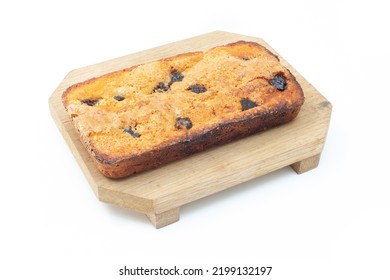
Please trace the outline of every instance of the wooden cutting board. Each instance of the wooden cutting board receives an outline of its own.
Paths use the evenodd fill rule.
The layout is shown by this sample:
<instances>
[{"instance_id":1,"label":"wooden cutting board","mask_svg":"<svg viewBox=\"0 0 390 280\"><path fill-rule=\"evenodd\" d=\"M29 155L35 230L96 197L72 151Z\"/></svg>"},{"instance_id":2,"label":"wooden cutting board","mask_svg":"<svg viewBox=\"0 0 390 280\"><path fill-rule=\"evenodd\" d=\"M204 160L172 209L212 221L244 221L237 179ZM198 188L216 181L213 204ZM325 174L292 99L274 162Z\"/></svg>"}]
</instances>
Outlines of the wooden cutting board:
<instances>
[{"instance_id":1,"label":"wooden cutting board","mask_svg":"<svg viewBox=\"0 0 390 280\"><path fill-rule=\"evenodd\" d=\"M64 79L49 99L49 104L52 116L70 148L98 199L104 202L113 204L146 214L155 227L159 228L179 220L179 208L183 205L284 167L289 165L299 174L314 168L318 165L325 141L331 114L331 104L309 83L279 55L281 61L295 76L303 89L306 99L299 115L295 120L285 125L215 148L203 152L161 167L157 169L119 180L106 178L95 167L87 152L79 140L74 128L61 102L61 95L66 88L76 83L114 71L186 52L204 50L240 40L244 40L258 42L277 54L263 39L217 31L100 63L71 71Z\"/></svg>"}]
</instances>

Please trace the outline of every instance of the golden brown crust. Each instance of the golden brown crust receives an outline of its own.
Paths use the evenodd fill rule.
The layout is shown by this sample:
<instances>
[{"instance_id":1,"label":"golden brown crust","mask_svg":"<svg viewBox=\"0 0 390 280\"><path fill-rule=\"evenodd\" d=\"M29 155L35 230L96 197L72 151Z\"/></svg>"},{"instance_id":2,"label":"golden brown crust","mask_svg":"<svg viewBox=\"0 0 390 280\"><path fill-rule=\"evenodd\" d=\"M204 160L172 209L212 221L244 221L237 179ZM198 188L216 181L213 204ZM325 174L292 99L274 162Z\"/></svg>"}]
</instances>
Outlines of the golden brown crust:
<instances>
[{"instance_id":1,"label":"golden brown crust","mask_svg":"<svg viewBox=\"0 0 390 280\"><path fill-rule=\"evenodd\" d=\"M230 142L250 135L288 122L295 118L299 112L299 108L294 109L292 108L288 109L284 108L272 114L258 115L246 120L228 122L221 124L214 129L201 134L195 135L192 139L174 143L171 145L166 145L162 148L131 157L125 158L110 158L95 151L94 160L97 167L105 176L112 178L120 178L129 176L129 170L131 170L131 174L138 173L155 168L159 166L185 157L212 147Z\"/></svg>"},{"instance_id":2,"label":"golden brown crust","mask_svg":"<svg viewBox=\"0 0 390 280\"><path fill-rule=\"evenodd\" d=\"M139 65L104 75L69 87L62 96L64 105L73 120L81 141L89 152L97 167L104 175L113 178L120 178L151 169L217 145L223 144L290 121L296 117L304 100L302 89L293 76L286 68L280 65L278 57L262 46L253 42L240 41L203 52L187 53L143 65ZM167 74L177 70L185 74L182 82L167 84L162 93L152 91L157 81L167 79ZM174 116L190 117L193 123L189 129L174 127ZM207 85L207 92L196 94L188 90L188 86L197 82ZM286 88L278 89L269 81L275 76L280 76L286 81ZM122 131L126 124L136 127L141 134L133 138ZM94 98L102 101L96 106L92 105L88 106L79 101L85 98ZM127 99L123 102L115 102L110 98L117 92L121 92ZM212 64L218 64L215 71L222 71L208 77L205 73ZM239 105L244 98L257 106L247 109ZM151 77L143 73L156 73L157 78ZM131 82L133 77L138 83ZM226 92L222 84L226 83ZM220 82L214 81L221 77Z\"/></svg>"}]
</instances>

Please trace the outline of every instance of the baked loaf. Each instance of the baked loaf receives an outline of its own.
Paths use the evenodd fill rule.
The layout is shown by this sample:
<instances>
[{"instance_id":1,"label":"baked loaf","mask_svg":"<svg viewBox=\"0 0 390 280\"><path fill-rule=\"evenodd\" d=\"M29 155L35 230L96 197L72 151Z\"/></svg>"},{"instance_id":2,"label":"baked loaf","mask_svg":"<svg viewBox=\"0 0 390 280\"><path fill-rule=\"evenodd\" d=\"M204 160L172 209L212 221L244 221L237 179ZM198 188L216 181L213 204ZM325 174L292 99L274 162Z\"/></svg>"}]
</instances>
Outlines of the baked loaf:
<instances>
[{"instance_id":1,"label":"baked loaf","mask_svg":"<svg viewBox=\"0 0 390 280\"><path fill-rule=\"evenodd\" d=\"M144 171L198 152L210 147L228 142L290 121L297 115L304 100L302 89L292 74L280 63L278 58L264 47L254 42L240 41L223 46L216 47L204 52L187 53L110 73L69 87L62 95L63 103L79 134L80 138L99 170L105 175L112 178L120 178Z\"/></svg>"}]
</instances>

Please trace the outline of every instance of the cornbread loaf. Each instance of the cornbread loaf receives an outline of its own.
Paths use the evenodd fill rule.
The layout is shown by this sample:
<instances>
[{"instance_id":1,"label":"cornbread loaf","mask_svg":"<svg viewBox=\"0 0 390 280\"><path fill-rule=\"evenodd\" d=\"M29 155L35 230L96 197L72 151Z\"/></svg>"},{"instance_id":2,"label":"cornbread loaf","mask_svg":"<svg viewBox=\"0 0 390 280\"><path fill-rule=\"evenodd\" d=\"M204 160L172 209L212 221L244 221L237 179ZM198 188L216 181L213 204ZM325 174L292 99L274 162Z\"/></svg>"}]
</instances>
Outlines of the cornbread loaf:
<instances>
[{"instance_id":1,"label":"cornbread loaf","mask_svg":"<svg viewBox=\"0 0 390 280\"><path fill-rule=\"evenodd\" d=\"M135 66L98 77L69 87L62 95L63 104L72 120L81 140L99 170L105 175L112 178L120 178L144 171L198 152L210 147L241 138L290 121L297 115L304 100L302 89L292 74L279 61L278 57L259 44L252 42L241 41L222 46L216 47L204 52L193 52Z\"/></svg>"}]
</instances>

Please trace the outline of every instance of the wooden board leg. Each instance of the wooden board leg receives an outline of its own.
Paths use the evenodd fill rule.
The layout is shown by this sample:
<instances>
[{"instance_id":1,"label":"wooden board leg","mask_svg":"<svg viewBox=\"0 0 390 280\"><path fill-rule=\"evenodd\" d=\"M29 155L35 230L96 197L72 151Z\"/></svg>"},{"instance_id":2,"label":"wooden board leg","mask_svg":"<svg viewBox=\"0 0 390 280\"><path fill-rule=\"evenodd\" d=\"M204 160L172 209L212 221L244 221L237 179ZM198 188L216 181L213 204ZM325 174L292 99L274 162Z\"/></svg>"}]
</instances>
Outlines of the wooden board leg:
<instances>
[{"instance_id":1,"label":"wooden board leg","mask_svg":"<svg viewBox=\"0 0 390 280\"><path fill-rule=\"evenodd\" d=\"M317 154L317 155L310 157L290 165L294 170L297 174L301 174L317 167L319 163L321 154Z\"/></svg>"},{"instance_id":2,"label":"wooden board leg","mask_svg":"<svg viewBox=\"0 0 390 280\"><path fill-rule=\"evenodd\" d=\"M180 216L179 211L179 207L177 207L161 213L150 213L146 214L154 226L158 229L178 221Z\"/></svg>"}]
</instances>

